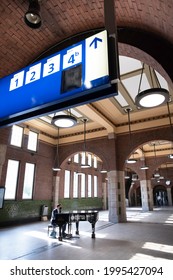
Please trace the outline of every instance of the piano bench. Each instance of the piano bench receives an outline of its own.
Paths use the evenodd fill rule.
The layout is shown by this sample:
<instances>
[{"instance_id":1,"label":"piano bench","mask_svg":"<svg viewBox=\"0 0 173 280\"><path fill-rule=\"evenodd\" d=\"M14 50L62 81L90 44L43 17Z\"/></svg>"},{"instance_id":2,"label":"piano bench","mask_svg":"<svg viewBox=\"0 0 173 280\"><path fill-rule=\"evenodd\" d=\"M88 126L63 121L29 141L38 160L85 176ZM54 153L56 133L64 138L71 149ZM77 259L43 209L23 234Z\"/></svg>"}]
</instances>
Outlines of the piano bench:
<instances>
[{"instance_id":1,"label":"piano bench","mask_svg":"<svg viewBox=\"0 0 173 280\"><path fill-rule=\"evenodd\" d=\"M48 228L47 234L49 235L49 232L51 228L53 231L53 225L51 223L50 225L49 223ZM59 226L54 227L57 228Z\"/></svg>"}]
</instances>

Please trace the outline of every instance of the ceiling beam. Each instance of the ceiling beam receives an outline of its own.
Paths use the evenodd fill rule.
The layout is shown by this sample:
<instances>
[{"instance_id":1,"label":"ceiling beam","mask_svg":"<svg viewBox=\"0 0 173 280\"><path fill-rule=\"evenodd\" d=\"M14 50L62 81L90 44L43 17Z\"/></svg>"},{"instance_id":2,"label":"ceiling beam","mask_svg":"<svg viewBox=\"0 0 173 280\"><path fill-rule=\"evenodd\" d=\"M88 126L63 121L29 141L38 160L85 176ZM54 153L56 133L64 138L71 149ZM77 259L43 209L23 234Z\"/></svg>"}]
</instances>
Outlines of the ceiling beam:
<instances>
[{"instance_id":1,"label":"ceiling beam","mask_svg":"<svg viewBox=\"0 0 173 280\"><path fill-rule=\"evenodd\" d=\"M91 105L93 104L87 104L83 105L76 108L81 112L84 112L87 117L93 121L100 124L102 126L100 127L105 127L108 133L114 133L116 132L116 128L114 124L110 121L93 106Z\"/></svg>"}]
</instances>

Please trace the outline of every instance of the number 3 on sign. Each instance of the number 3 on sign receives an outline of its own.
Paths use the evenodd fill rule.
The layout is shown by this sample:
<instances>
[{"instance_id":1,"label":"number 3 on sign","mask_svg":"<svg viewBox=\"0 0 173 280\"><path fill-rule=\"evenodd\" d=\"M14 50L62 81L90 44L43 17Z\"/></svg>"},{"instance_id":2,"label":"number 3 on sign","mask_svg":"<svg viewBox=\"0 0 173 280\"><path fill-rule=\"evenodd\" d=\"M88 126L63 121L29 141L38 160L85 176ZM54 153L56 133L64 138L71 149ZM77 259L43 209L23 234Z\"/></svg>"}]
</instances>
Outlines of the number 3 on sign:
<instances>
[{"instance_id":1,"label":"number 3 on sign","mask_svg":"<svg viewBox=\"0 0 173 280\"><path fill-rule=\"evenodd\" d=\"M77 46L68 50L66 55L65 53L64 57L63 55L63 69L70 67L82 62L82 45L78 45L80 46Z\"/></svg>"},{"instance_id":2,"label":"number 3 on sign","mask_svg":"<svg viewBox=\"0 0 173 280\"><path fill-rule=\"evenodd\" d=\"M43 73L43 77L45 77L49 75L53 74L59 71L60 69L60 55L57 55L53 57L47 60L48 61L44 64Z\"/></svg>"}]
</instances>

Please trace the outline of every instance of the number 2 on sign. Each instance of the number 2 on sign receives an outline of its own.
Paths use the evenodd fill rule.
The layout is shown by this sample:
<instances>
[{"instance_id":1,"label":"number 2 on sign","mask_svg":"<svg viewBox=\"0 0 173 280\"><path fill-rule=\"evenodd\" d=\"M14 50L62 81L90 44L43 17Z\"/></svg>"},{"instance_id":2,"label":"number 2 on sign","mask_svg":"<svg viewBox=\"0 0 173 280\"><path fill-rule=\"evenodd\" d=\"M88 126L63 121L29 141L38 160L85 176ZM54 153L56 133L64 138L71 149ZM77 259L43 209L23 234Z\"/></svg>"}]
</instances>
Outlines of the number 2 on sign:
<instances>
[{"instance_id":1,"label":"number 2 on sign","mask_svg":"<svg viewBox=\"0 0 173 280\"><path fill-rule=\"evenodd\" d=\"M28 84L37 80L40 79L41 67L41 63L39 63L29 68L29 71L26 72L26 77L25 84Z\"/></svg>"}]
</instances>

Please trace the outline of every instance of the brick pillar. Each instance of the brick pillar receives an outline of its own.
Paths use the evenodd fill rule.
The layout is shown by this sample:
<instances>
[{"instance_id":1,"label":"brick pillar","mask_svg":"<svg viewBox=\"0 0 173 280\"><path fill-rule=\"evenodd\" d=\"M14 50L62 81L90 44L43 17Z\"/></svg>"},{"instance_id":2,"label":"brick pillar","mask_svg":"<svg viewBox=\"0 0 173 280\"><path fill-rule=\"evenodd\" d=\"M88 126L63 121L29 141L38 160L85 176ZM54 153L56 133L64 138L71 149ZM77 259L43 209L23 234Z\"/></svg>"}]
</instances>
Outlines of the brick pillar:
<instances>
[{"instance_id":1,"label":"brick pillar","mask_svg":"<svg viewBox=\"0 0 173 280\"><path fill-rule=\"evenodd\" d=\"M2 173L2 169L5 159L6 155L7 145L5 145L1 144L0 147L0 180L1 178Z\"/></svg>"},{"instance_id":2,"label":"brick pillar","mask_svg":"<svg viewBox=\"0 0 173 280\"><path fill-rule=\"evenodd\" d=\"M109 172L108 173L108 201L109 217L109 221L113 223L124 222L126 221L126 215L125 196L124 176L124 172L122 171L117 171L113 170Z\"/></svg>"}]
</instances>

